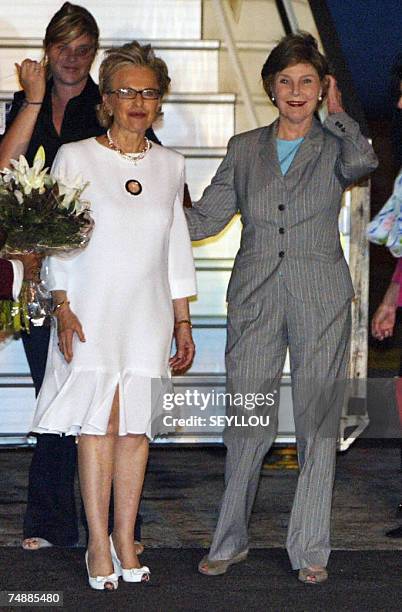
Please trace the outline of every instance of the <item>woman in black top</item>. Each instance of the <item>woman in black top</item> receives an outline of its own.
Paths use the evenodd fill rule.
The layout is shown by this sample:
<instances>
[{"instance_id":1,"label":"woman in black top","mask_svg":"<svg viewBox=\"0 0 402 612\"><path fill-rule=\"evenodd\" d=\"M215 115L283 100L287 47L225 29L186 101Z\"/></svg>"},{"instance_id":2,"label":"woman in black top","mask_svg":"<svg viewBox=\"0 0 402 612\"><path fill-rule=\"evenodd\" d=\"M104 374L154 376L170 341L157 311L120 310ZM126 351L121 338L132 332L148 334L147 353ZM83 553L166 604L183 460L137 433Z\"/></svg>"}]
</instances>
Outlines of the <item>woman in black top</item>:
<instances>
[{"instance_id":1,"label":"woman in black top","mask_svg":"<svg viewBox=\"0 0 402 612\"><path fill-rule=\"evenodd\" d=\"M95 19L85 8L66 2L49 22L43 43L44 49L44 59L41 63L26 58L20 65L16 65L20 82L23 89L14 95L13 103L7 119L6 131L0 143L0 168L8 166L10 159L18 159L19 155L25 155L30 165L39 146L45 147L46 165L50 167L59 148L62 144L101 135L104 131L96 119L96 106L101 100L98 87L88 75L99 45L99 31ZM73 436L38 435L29 475L28 503L24 521L24 549L33 550L50 545L73 546L78 542L78 530L74 494L74 482L76 459L76 445ZM23 333L22 338L37 395L42 384L45 369L49 339L49 327L31 327L30 333ZM159 142L151 128L146 135L152 140ZM136 540L140 539L139 525L136 525ZM142 547L138 542L137 553L142 552Z\"/></svg>"}]
</instances>

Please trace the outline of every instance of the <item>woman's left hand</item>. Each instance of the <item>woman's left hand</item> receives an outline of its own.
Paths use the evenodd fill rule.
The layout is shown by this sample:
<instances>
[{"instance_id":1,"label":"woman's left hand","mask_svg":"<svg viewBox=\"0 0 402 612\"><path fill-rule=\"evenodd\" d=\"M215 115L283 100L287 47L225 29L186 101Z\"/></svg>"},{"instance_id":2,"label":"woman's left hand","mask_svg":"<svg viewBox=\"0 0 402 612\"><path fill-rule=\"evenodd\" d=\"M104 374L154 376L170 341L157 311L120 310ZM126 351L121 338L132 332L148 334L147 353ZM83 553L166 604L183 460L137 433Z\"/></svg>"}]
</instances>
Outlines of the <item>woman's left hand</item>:
<instances>
[{"instance_id":1,"label":"woman's left hand","mask_svg":"<svg viewBox=\"0 0 402 612\"><path fill-rule=\"evenodd\" d=\"M328 87L326 99L328 112L330 114L345 112L342 104L342 96L340 91L337 85L336 79L331 75L327 75Z\"/></svg>"},{"instance_id":2,"label":"woman's left hand","mask_svg":"<svg viewBox=\"0 0 402 612\"><path fill-rule=\"evenodd\" d=\"M192 336L190 325L183 324L176 327L174 332L176 344L176 352L174 356L169 359L169 364L173 371L180 372L187 370L190 366L193 360L195 352L195 347Z\"/></svg>"},{"instance_id":3,"label":"woman's left hand","mask_svg":"<svg viewBox=\"0 0 402 612\"><path fill-rule=\"evenodd\" d=\"M73 357L73 339L75 333L81 342L85 342L86 340L82 326L77 316L73 313L68 304L64 304L57 314L57 320L58 346L68 364L70 363Z\"/></svg>"}]
</instances>

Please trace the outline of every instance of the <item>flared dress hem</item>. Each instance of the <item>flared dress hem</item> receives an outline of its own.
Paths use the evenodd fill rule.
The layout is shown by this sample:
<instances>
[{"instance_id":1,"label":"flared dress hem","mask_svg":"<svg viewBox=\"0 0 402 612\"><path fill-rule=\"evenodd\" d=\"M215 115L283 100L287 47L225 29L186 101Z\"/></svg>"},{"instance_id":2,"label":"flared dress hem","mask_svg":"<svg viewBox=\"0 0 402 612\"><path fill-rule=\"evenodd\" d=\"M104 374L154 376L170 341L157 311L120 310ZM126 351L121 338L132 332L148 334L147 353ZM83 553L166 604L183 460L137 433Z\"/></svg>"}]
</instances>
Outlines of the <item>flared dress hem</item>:
<instances>
[{"instance_id":1,"label":"flared dress hem","mask_svg":"<svg viewBox=\"0 0 402 612\"><path fill-rule=\"evenodd\" d=\"M90 370L79 368L71 368L63 381L56 373L48 377L46 388L42 388L39 398L39 408L35 414L30 432L41 434L72 435L106 435L114 396L117 389L119 397L119 420L118 435L122 436L130 434L145 435L151 440L159 433L162 420L164 393L171 393L173 388L169 373L164 376L156 376L127 369L121 372L107 372L103 370Z\"/></svg>"}]
</instances>

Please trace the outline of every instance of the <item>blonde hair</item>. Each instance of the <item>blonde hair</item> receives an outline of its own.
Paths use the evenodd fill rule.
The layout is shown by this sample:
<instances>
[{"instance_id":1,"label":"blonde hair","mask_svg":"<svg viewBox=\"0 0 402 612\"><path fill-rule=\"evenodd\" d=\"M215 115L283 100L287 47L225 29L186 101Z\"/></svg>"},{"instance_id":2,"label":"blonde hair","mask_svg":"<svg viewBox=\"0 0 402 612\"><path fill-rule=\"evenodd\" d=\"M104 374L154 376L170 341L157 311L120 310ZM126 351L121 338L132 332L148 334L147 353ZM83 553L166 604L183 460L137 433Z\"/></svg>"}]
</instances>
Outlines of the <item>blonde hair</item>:
<instances>
[{"instance_id":1,"label":"blonde hair","mask_svg":"<svg viewBox=\"0 0 402 612\"><path fill-rule=\"evenodd\" d=\"M94 44L94 49L97 50L99 45L99 29L95 19L89 11L81 6L65 2L59 10L55 13L47 26L43 42L43 46L45 54L45 62L48 79L51 75L50 68L46 56L46 52L50 45L60 43L68 44L77 38L86 34L93 38Z\"/></svg>"},{"instance_id":2,"label":"blonde hair","mask_svg":"<svg viewBox=\"0 0 402 612\"><path fill-rule=\"evenodd\" d=\"M157 80L160 93L162 98L168 92L171 80L168 74L168 69L166 63L160 58L155 55L154 51L150 44L142 45L135 40L120 47L113 47L105 51L105 57L102 62L99 69L99 89L101 96L109 92L111 88L111 81L113 76L117 71L126 66L135 66L148 68L154 72ZM99 123L105 128L109 128L113 121L103 102L97 108L97 114Z\"/></svg>"}]
</instances>

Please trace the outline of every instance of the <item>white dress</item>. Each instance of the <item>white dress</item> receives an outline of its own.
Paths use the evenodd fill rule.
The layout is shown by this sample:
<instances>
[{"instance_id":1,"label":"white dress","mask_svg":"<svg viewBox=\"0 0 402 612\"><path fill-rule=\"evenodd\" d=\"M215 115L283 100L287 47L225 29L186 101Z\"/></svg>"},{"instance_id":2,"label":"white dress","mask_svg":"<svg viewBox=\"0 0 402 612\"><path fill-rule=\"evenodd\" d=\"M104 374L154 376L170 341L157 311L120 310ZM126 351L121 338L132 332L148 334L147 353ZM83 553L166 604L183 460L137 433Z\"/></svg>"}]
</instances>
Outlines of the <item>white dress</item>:
<instances>
[{"instance_id":1,"label":"white dress","mask_svg":"<svg viewBox=\"0 0 402 612\"><path fill-rule=\"evenodd\" d=\"M184 158L176 152L154 144L144 158L135 165L91 138L62 146L57 154L52 170L56 176L72 180L80 174L89 184L82 197L90 202L95 226L89 245L71 258L53 257L48 258L48 290L66 290L71 308L81 321L86 339L83 344L74 334L72 361L68 365L59 349L56 330L52 328L46 371L31 430L39 433L106 434L114 393L118 387L120 404L119 435L130 433L145 433L151 438L152 405L160 387L160 381L169 376L168 360L170 356L174 317L172 300L196 294L195 275L191 244L183 210ZM131 195L124 187L129 180L140 181L143 191L138 195Z\"/></svg>"}]
</instances>

